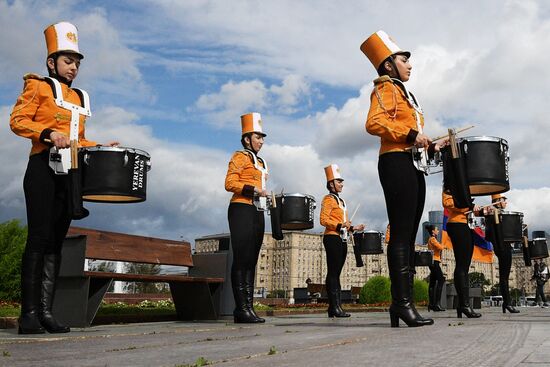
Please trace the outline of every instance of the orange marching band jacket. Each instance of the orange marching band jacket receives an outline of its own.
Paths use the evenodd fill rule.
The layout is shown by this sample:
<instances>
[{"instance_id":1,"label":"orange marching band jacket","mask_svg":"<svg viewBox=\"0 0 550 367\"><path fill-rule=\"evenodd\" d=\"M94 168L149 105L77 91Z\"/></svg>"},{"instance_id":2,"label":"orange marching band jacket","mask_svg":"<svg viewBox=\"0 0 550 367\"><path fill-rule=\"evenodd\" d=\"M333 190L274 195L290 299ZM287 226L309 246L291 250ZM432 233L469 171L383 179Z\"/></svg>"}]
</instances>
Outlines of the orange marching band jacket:
<instances>
[{"instance_id":1,"label":"orange marching band jacket","mask_svg":"<svg viewBox=\"0 0 550 367\"><path fill-rule=\"evenodd\" d=\"M71 111L60 107L56 105L52 88L45 78L35 74L26 74L23 78L25 82L23 91L17 100L10 117L10 127L15 134L31 139L32 143L32 147L30 155L34 155L48 149L51 146L47 144L42 140L48 138L52 130L69 136L70 131ZM81 105L82 102L78 93L63 83L60 82L64 100L76 105ZM79 127L79 146L94 146L98 143L86 139L84 135L85 116L81 115Z\"/></svg>"},{"instance_id":2,"label":"orange marching band jacket","mask_svg":"<svg viewBox=\"0 0 550 367\"><path fill-rule=\"evenodd\" d=\"M347 211L345 201L337 196L333 194L327 194L323 199L321 207L320 220L321 225L325 227L324 235L340 235L340 229L342 225L347 219Z\"/></svg>"},{"instance_id":3,"label":"orange marching band jacket","mask_svg":"<svg viewBox=\"0 0 550 367\"><path fill-rule=\"evenodd\" d=\"M448 223L467 223L467 219L466 212L471 209L465 208L460 209L454 206L454 202L452 197L453 196L444 192L442 194L442 201L443 207L447 209L449 214Z\"/></svg>"},{"instance_id":4,"label":"orange marching band jacket","mask_svg":"<svg viewBox=\"0 0 550 367\"><path fill-rule=\"evenodd\" d=\"M244 150L242 151L236 151L233 155L229 163L225 181L225 190L233 193L230 203L238 203L253 204L254 188L258 190L262 190L262 169L267 173L267 165L264 160L258 157L254 157L252 152ZM258 169L254 163L254 158L257 158Z\"/></svg>"},{"instance_id":5,"label":"orange marching band jacket","mask_svg":"<svg viewBox=\"0 0 550 367\"><path fill-rule=\"evenodd\" d=\"M417 122L417 112L420 119L420 125L423 129L424 123L424 119L419 107L415 108L408 99L403 89L395 83L400 83L392 79L388 76L382 76L374 80L374 88L371 94L371 105L366 123L366 129L369 134L379 136L381 141L380 154L391 152L402 152L413 144L419 132Z\"/></svg>"},{"instance_id":6,"label":"orange marching band jacket","mask_svg":"<svg viewBox=\"0 0 550 367\"><path fill-rule=\"evenodd\" d=\"M428 241L428 249L433 251L433 257L434 261L438 261L441 262L441 253L444 248L444 246L440 244L436 237L430 236L430 237Z\"/></svg>"}]
</instances>

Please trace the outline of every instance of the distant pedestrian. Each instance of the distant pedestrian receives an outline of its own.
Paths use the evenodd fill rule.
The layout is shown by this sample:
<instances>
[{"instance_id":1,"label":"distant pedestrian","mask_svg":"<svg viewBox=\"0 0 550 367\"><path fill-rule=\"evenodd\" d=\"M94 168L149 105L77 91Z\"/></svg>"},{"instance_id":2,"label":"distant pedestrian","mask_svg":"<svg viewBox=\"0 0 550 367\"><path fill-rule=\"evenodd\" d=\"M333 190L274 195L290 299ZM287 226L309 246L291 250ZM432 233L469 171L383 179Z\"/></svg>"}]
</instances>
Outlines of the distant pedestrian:
<instances>
[{"instance_id":1,"label":"distant pedestrian","mask_svg":"<svg viewBox=\"0 0 550 367\"><path fill-rule=\"evenodd\" d=\"M543 308L549 307L544 293L544 284L548 281L549 277L549 271L547 266L542 259L534 259L534 271L533 275L531 279L536 281L536 292L535 301Z\"/></svg>"}]
</instances>

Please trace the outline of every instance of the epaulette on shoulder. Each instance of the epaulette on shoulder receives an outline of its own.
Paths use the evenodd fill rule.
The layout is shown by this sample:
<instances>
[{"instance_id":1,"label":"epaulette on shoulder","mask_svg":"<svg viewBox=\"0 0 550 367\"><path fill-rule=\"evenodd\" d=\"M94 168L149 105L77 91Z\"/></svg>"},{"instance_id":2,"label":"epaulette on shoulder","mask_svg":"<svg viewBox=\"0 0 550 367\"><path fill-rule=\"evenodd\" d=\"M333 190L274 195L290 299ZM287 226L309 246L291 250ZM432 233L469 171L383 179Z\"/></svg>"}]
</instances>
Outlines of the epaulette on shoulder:
<instances>
[{"instance_id":1,"label":"epaulette on shoulder","mask_svg":"<svg viewBox=\"0 0 550 367\"><path fill-rule=\"evenodd\" d=\"M391 83L391 79L388 75L384 75L377 78L373 80L374 85L380 84L385 82L390 81Z\"/></svg>"},{"instance_id":2,"label":"epaulette on shoulder","mask_svg":"<svg viewBox=\"0 0 550 367\"><path fill-rule=\"evenodd\" d=\"M46 79L42 76L34 73L28 73L23 76L23 80L34 79L40 80L44 80Z\"/></svg>"}]
</instances>

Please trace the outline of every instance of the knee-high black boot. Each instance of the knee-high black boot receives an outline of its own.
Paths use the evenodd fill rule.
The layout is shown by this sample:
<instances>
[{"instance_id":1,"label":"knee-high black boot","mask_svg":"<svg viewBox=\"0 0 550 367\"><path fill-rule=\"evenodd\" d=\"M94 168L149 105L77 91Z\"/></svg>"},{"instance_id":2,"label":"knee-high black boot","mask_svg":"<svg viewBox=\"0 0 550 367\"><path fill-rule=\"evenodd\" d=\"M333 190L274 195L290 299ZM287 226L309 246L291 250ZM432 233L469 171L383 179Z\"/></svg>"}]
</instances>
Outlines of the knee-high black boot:
<instances>
[{"instance_id":1,"label":"knee-high black boot","mask_svg":"<svg viewBox=\"0 0 550 367\"><path fill-rule=\"evenodd\" d=\"M340 285L337 290L336 305L337 310L338 308L338 315L334 315L337 317L350 317L351 315L343 310L341 306L341 290Z\"/></svg>"},{"instance_id":2,"label":"knee-high black boot","mask_svg":"<svg viewBox=\"0 0 550 367\"><path fill-rule=\"evenodd\" d=\"M39 253L25 253L22 258L21 277L21 314L19 319L18 334L40 334L45 332L39 320L39 315L40 299L42 282L43 254Z\"/></svg>"},{"instance_id":3,"label":"knee-high black boot","mask_svg":"<svg viewBox=\"0 0 550 367\"><path fill-rule=\"evenodd\" d=\"M255 318L248 307L248 297L246 284L245 277L245 272L242 270L232 271L232 288L235 302L234 319L234 323L254 323L258 322L256 316Z\"/></svg>"},{"instance_id":4,"label":"knee-high black boot","mask_svg":"<svg viewBox=\"0 0 550 367\"><path fill-rule=\"evenodd\" d=\"M474 311L469 302L469 282L467 277L464 279L460 280L460 284L455 284L458 298L457 317L462 319L462 314L466 315L467 318L477 318L481 317L481 314ZM455 276L455 283L457 280Z\"/></svg>"},{"instance_id":5,"label":"knee-high black boot","mask_svg":"<svg viewBox=\"0 0 550 367\"><path fill-rule=\"evenodd\" d=\"M70 328L58 322L54 317L52 310L54 299L56 282L59 272L61 257L60 255L50 254L44 256L43 273L41 302L41 309L39 315L40 322L45 329L50 333L65 333L70 331Z\"/></svg>"},{"instance_id":6,"label":"knee-high black boot","mask_svg":"<svg viewBox=\"0 0 550 367\"><path fill-rule=\"evenodd\" d=\"M436 283L435 291L434 292L435 300L433 310L437 312L440 311L445 311L445 309L441 306L440 301L441 303L442 290L445 283L445 280L441 281L442 280L438 280Z\"/></svg>"},{"instance_id":7,"label":"knee-high black boot","mask_svg":"<svg viewBox=\"0 0 550 367\"><path fill-rule=\"evenodd\" d=\"M436 298L435 295L435 290L436 286L437 282L436 280L435 284L431 280L429 284L428 293L429 299L428 306L427 310L429 311L431 310L435 311Z\"/></svg>"},{"instance_id":8,"label":"knee-high black boot","mask_svg":"<svg viewBox=\"0 0 550 367\"><path fill-rule=\"evenodd\" d=\"M509 290L509 285L508 281L502 281L502 279L501 280L500 287L501 289L501 293L503 298L502 309L505 314L507 310L510 313L518 313L521 312L511 305L511 298Z\"/></svg>"},{"instance_id":9,"label":"knee-high black boot","mask_svg":"<svg viewBox=\"0 0 550 367\"><path fill-rule=\"evenodd\" d=\"M414 306L412 297L411 276L409 264L409 255L407 249L399 246L388 246L388 261L390 273L392 298L392 303L389 310L391 323L391 327L399 327L399 318L410 327L429 325L433 324L433 319L424 319L419 315Z\"/></svg>"},{"instance_id":10,"label":"knee-high black boot","mask_svg":"<svg viewBox=\"0 0 550 367\"><path fill-rule=\"evenodd\" d=\"M265 322L265 319L258 316L255 311L253 305L254 284L255 276L255 272L252 270L247 270L245 273L245 281L247 293L247 306L251 313L257 320L256 322L263 323Z\"/></svg>"}]
</instances>

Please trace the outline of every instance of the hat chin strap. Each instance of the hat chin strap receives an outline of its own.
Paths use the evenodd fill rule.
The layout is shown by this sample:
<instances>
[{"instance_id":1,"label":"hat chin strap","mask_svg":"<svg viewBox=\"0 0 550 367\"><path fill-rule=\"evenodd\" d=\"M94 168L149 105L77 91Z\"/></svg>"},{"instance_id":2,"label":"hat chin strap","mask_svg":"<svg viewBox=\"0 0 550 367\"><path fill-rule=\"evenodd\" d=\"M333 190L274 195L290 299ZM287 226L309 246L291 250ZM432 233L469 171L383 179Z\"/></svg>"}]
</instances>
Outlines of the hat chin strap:
<instances>
[{"instance_id":1,"label":"hat chin strap","mask_svg":"<svg viewBox=\"0 0 550 367\"><path fill-rule=\"evenodd\" d=\"M59 75L59 74L57 66L58 57L61 55L58 53L50 56L49 58L52 58L54 62L54 68L53 70L48 67L48 75L53 78L54 78L60 82L67 85L67 86L71 87L72 82L65 78Z\"/></svg>"},{"instance_id":2,"label":"hat chin strap","mask_svg":"<svg viewBox=\"0 0 550 367\"><path fill-rule=\"evenodd\" d=\"M395 61L394 56L390 57L390 61L393 68L394 69L397 76L394 78L401 80L399 81L403 81L400 74L396 64Z\"/></svg>"}]
</instances>

